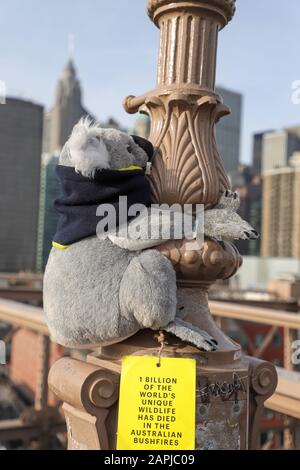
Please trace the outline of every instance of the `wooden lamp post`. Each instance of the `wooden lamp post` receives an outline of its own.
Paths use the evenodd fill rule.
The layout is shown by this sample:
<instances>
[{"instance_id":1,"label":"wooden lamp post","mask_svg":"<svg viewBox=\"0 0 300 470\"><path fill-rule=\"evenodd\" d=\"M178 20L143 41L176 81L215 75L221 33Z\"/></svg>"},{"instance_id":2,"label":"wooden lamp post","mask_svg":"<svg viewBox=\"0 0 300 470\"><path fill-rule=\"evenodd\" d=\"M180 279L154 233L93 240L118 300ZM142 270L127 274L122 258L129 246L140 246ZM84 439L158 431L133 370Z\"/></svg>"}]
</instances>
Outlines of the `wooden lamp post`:
<instances>
[{"instance_id":1,"label":"wooden lamp post","mask_svg":"<svg viewBox=\"0 0 300 470\"><path fill-rule=\"evenodd\" d=\"M128 96L125 101L125 109L130 113L141 112L151 116L151 132L150 139L157 149L151 179L153 202L158 203L203 204L207 209L216 205L223 191L230 187L217 147L215 136L215 124L223 116L229 113L229 109L222 103L222 99L215 91L217 45L219 32L233 17L235 10L235 0L148 0L148 15L160 29L161 35L158 68L157 88L141 97ZM209 312L207 296L208 287L218 279L227 279L236 273L242 262L240 255L233 244L206 239L200 250L190 251L186 249L187 240L167 242L158 249L171 260L177 273L179 306L184 307L189 321L210 333L218 342L218 350L214 352L202 352L171 337L162 352L163 356L194 358L197 364L196 449L242 449L257 447L258 425L264 402L274 391L276 386L276 369L268 363L243 357L240 346L228 338L216 325ZM54 365L49 376L50 387L64 403L70 449L115 449L117 424L118 388L121 366L121 360L124 355L157 355L158 344L152 331L144 330L128 340L112 346L105 347L82 362L64 358Z\"/></svg>"}]
</instances>

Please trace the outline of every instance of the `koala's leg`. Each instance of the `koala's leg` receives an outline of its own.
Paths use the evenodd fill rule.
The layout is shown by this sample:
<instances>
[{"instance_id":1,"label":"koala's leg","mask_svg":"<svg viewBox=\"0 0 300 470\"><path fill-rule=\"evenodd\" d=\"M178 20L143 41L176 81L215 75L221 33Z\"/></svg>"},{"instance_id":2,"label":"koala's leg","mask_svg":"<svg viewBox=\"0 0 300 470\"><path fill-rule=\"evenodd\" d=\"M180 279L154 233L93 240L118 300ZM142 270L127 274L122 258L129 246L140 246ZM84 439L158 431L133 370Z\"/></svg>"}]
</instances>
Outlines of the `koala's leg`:
<instances>
[{"instance_id":1,"label":"koala's leg","mask_svg":"<svg viewBox=\"0 0 300 470\"><path fill-rule=\"evenodd\" d=\"M200 349L210 351L215 349L217 343L209 334L193 325L179 318L177 310L177 298L176 275L171 263L168 259L155 250L148 250L133 258L124 274L120 288L120 301L121 315L131 321L133 316L142 330L147 328L155 330L162 329L175 335L183 341L193 344Z\"/></svg>"},{"instance_id":2,"label":"koala's leg","mask_svg":"<svg viewBox=\"0 0 300 470\"><path fill-rule=\"evenodd\" d=\"M190 343L194 345L200 349L207 351L211 351L216 350L217 343L208 333L189 323L179 318L175 318L175 321L164 327L164 330L168 332L173 334L182 340L186 342Z\"/></svg>"},{"instance_id":3,"label":"koala's leg","mask_svg":"<svg viewBox=\"0 0 300 470\"><path fill-rule=\"evenodd\" d=\"M155 330L163 328L175 319L176 315L177 301L176 275L173 267L170 261L156 250L147 250L132 259L123 277L120 288L120 304L121 314L128 319L134 318L140 326L141 329L149 328Z\"/></svg>"}]
</instances>

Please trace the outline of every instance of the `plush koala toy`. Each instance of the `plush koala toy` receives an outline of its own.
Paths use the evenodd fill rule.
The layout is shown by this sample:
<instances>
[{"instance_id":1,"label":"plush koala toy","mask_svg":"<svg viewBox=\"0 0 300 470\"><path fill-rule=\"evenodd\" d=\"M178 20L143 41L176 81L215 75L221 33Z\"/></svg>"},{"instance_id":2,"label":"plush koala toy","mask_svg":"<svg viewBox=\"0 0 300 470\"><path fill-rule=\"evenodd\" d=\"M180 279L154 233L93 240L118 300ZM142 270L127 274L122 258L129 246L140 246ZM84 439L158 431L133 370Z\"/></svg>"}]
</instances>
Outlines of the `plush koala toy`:
<instances>
[{"instance_id":1,"label":"plush koala toy","mask_svg":"<svg viewBox=\"0 0 300 470\"><path fill-rule=\"evenodd\" d=\"M66 347L87 349L119 342L135 334L141 329L164 330L171 333L203 350L214 350L217 346L215 340L207 333L184 321L177 307L176 275L172 264L163 254L151 248L162 243L161 237L156 240L129 240L115 234L98 233L99 214L97 210L100 204L112 204L118 213L118 197L128 196L128 205L138 203L150 206L150 188L145 174L145 170L153 154L153 146L144 139L133 137L114 129L104 129L86 119L80 121L75 127L61 154L57 171L63 190L63 196L56 201L56 207L59 213L59 223L46 269L44 280L44 309L52 340ZM241 238L254 236L253 229L236 215L237 196L228 192L221 201L219 207L211 211L211 216L205 217L208 225L209 236L217 236L214 229L215 211L224 214L223 221L232 220L229 230L223 230L220 238ZM125 223L135 224L134 219ZM216 217L219 224L222 218Z\"/></svg>"}]
</instances>

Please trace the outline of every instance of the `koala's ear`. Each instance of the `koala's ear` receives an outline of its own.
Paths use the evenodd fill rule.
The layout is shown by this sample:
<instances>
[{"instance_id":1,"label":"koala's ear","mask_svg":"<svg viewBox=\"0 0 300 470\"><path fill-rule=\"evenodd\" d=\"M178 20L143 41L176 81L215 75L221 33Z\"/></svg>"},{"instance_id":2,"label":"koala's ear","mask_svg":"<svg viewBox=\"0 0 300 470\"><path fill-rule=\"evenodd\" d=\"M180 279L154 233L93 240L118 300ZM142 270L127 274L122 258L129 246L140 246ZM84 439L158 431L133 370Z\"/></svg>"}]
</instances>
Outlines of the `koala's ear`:
<instances>
[{"instance_id":1,"label":"koala's ear","mask_svg":"<svg viewBox=\"0 0 300 470\"><path fill-rule=\"evenodd\" d=\"M132 138L137 145L138 145L144 150L148 157L149 161L151 161L153 157L154 153L154 148L152 144L149 140L143 138L135 135L131 135Z\"/></svg>"}]
</instances>

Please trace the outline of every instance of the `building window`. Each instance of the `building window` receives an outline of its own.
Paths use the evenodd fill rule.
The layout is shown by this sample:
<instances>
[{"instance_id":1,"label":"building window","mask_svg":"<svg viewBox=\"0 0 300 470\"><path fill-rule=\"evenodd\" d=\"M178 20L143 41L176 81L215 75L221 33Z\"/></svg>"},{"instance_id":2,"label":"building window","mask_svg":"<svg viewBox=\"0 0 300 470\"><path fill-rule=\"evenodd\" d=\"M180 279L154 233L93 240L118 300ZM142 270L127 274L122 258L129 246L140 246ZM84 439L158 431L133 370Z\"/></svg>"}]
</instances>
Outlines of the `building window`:
<instances>
[{"instance_id":1,"label":"building window","mask_svg":"<svg viewBox=\"0 0 300 470\"><path fill-rule=\"evenodd\" d=\"M275 348L280 348L282 345L282 338L280 334L275 334L272 341L272 346Z\"/></svg>"}]
</instances>

